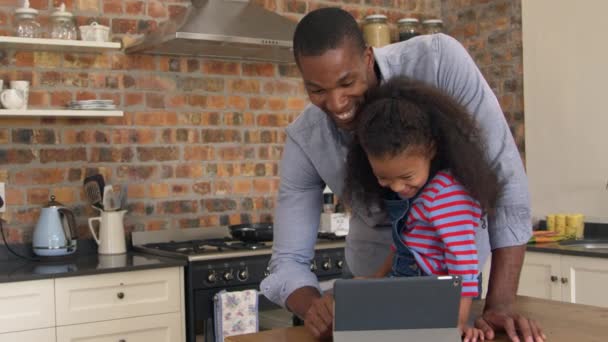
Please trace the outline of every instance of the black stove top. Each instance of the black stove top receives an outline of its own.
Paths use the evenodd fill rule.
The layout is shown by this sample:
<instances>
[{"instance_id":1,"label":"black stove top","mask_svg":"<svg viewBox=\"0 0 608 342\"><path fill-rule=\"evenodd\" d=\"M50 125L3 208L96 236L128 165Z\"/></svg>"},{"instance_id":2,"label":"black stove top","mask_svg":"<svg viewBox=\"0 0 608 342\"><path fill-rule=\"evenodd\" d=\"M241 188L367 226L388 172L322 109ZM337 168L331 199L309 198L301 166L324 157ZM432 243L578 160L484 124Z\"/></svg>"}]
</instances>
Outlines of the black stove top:
<instances>
[{"instance_id":1,"label":"black stove top","mask_svg":"<svg viewBox=\"0 0 608 342\"><path fill-rule=\"evenodd\" d=\"M215 239L194 240L179 242L172 241L168 242L143 244L143 247L187 255L194 255L212 252L214 253L226 251L233 251L242 250L242 251L263 249L272 247L269 243L259 242L245 242L228 238L219 238Z\"/></svg>"}]
</instances>

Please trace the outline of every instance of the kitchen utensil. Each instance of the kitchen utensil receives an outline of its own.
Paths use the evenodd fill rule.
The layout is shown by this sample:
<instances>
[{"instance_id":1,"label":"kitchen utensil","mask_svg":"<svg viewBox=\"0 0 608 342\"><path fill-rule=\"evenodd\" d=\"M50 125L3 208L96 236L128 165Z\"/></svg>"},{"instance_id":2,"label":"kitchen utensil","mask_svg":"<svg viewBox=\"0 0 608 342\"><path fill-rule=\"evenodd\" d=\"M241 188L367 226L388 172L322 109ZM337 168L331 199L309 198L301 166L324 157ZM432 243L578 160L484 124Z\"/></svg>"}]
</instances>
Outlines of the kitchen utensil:
<instances>
[{"instance_id":1,"label":"kitchen utensil","mask_svg":"<svg viewBox=\"0 0 608 342\"><path fill-rule=\"evenodd\" d=\"M230 233L233 238L240 240L244 242L263 242L272 241L273 237L273 223L255 223L253 224L243 224L233 225L229 226Z\"/></svg>"},{"instance_id":2,"label":"kitchen utensil","mask_svg":"<svg viewBox=\"0 0 608 342\"><path fill-rule=\"evenodd\" d=\"M128 212L125 210L121 210L117 211L102 211L101 216L89 218L88 222L90 230L98 246L98 254L119 254L126 253L126 246L124 226L124 215ZM94 224L92 224L97 221L99 224L99 233L97 234L94 228Z\"/></svg>"},{"instance_id":3,"label":"kitchen utensil","mask_svg":"<svg viewBox=\"0 0 608 342\"><path fill-rule=\"evenodd\" d=\"M98 208L103 209L102 205L103 199L103 190L105 186L105 181L102 175L98 174L94 174L96 175L89 176L84 179L84 183L85 193L90 203L94 206Z\"/></svg>"},{"instance_id":4,"label":"kitchen utensil","mask_svg":"<svg viewBox=\"0 0 608 342\"><path fill-rule=\"evenodd\" d=\"M120 209L122 210L126 210L127 208L127 198L128 186L125 184L124 183L121 187L120 198L119 197Z\"/></svg>"},{"instance_id":5,"label":"kitchen utensil","mask_svg":"<svg viewBox=\"0 0 608 342\"><path fill-rule=\"evenodd\" d=\"M107 185L104 187L103 196L103 210L106 211L115 211L119 209L118 204L119 206L119 203L114 192L113 187L112 185Z\"/></svg>"},{"instance_id":6,"label":"kitchen utensil","mask_svg":"<svg viewBox=\"0 0 608 342\"><path fill-rule=\"evenodd\" d=\"M73 212L55 200L55 196L50 196L51 201L41 210L40 216L33 233L33 251L36 255L43 256L61 256L71 254L76 251L77 242L75 218Z\"/></svg>"}]
</instances>

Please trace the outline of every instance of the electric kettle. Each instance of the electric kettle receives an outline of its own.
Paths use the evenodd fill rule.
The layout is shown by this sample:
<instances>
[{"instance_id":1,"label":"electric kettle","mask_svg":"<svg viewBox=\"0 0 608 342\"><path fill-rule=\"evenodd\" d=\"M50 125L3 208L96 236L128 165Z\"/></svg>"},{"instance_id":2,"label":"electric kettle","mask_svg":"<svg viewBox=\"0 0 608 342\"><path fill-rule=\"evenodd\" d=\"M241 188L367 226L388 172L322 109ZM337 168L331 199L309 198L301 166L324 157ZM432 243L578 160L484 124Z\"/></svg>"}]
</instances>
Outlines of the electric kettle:
<instances>
[{"instance_id":1,"label":"electric kettle","mask_svg":"<svg viewBox=\"0 0 608 342\"><path fill-rule=\"evenodd\" d=\"M33 233L33 253L39 256L60 256L72 254L76 251L77 238L75 233L76 225L73 212L55 200L55 196L50 196L51 201L41 210L40 216Z\"/></svg>"}]
</instances>

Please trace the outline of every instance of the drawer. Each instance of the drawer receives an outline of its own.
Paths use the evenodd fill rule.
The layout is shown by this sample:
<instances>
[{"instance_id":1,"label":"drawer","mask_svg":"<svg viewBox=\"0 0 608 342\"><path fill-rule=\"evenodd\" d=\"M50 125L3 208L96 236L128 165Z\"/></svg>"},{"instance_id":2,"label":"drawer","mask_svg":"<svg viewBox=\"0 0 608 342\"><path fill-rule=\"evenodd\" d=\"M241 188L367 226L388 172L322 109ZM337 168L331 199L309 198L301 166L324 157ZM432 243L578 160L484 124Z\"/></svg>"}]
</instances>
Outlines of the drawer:
<instances>
[{"instance_id":1,"label":"drawer","mask_svg":"<svg viewBox=\"0 0 608 342\"><path fill-rule=\"evenodd\" d=\"M181 330L180 317L180 313L174 313L170 314L166 314L132 318L76 325L57 327L57 342L74 342L78 341L97 342L121 341L132 342L184 342L183 339L184 334Z\"/></svg>"},{"instance_id":2,"label":"drawer","mask_svg":"<svg viewBox=\"0 0 608 342\"><path fill-rule=\"evenodd\" d=\"M52 279L43 280L19 282L0 284L0 333L54 327L55 323L54 296L54 283Z\"/></svg>"},{"instance_id":3,"label":"drawer","mask_svg":"<svg viewBox=\"0 0 608 342\"><path fill-rule=\"evenodd\" d=\"M40 342L55 342L56 340L55 328L48 328L44 329L31 330L11 333L0 334L0 342L11 342L20 341L27 342L31 341Z\"/></svg>"},{"instance_id":4,"label":"drawer","mask_svg":"<svg viewBox=\"0 0 608 342\"><path fill-rule=\"evenodd\" d=\"M57 326L83 323L165 313L177 312L181 311L180 301L182 289L180 285L180 271L179 267L107 274L55 279L55 289Z\"/></svg>"}]
</instances>

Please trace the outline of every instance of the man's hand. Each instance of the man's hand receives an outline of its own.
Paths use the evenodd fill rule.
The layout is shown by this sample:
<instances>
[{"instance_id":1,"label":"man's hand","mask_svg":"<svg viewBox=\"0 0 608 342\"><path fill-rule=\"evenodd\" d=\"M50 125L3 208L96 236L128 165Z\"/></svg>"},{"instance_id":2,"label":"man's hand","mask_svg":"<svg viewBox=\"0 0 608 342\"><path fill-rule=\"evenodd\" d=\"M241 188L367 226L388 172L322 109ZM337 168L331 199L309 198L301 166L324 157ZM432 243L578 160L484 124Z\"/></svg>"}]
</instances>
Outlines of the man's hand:
<instances>
[{"instance_id":1,"label":"man's hand","mask_svg":"<svg viewBox=\"0 0 608 342\"><path fill-rule=\"evenodd\" d=\"M314 299L311 305L304 316L304 326L317 338L323 338L331 336L334 316L334 299L332 294L326 293L322 297Z\"/></svg>"},{"instance_id":2,"label":"man's hand","mask_svg":"<svg viewBox=\"0 0 608 342\"><path fill-rule=\"evenodd\" d=\"M485 338L492 341L495 337L495 332L504 330L512 342L544 342L546 337L538 323L510 310L487 308L481 317L477 318L475 322L475 327L483 331ZM518 331L523 338L523 341L518 335Z\"/></svg>"}]
</instances>

